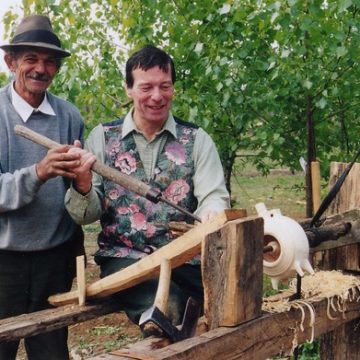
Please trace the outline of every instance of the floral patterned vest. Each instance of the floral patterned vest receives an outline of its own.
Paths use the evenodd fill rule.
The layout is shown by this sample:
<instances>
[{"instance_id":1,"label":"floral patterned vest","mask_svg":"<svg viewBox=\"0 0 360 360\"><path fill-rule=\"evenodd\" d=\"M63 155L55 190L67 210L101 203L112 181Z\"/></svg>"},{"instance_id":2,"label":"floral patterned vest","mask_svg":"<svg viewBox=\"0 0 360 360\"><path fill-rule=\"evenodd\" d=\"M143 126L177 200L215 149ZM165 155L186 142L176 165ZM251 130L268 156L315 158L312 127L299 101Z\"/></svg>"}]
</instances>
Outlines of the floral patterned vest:
<instances>
[{"instance_id":1,"label":"floral patterned vest","mask_svg":"<svg viewBox=\"0 0 360 360\"><path fill-rule=\"evenodd\" d=\"M167 226L170 221L182 221L193 222L190 218L166 204L161 202L156 204L104 178L104 213L101 219L102 230L98 238L99 250L96 255L140 259L160 247L172 241L174 237L169 231ZM132 134L122 138L122 128L123 120L118 120L104 125L105 145L105 163L110 166L151 186L160 190L167 199L192 212L197 208L197 201L193 193L194 186L192 179L194 172L194 165L192 155L197 126L175 118L176 124L177 136L176 140L170 133L157 159L153 178L148 180Z\"/></svg>"}]
</instances>

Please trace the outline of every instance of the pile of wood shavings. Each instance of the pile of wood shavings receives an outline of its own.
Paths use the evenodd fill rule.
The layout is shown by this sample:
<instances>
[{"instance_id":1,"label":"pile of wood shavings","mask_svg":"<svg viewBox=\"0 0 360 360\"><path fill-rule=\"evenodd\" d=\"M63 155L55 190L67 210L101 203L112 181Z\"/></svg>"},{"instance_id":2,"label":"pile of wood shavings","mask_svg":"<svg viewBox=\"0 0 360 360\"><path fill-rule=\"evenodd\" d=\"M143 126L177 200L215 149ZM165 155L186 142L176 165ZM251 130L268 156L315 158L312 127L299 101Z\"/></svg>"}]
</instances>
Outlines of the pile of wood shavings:
<instances>
[{"instance_id":1,"label":"pile of wood shavings","mask_svg":"<svg viewBox=\"0 0 360 360\"><path fill-rule=\"evenodd\" d=\"M302 332L304 329L303 325L305 318L305 309L309 309L310 318L309 325L312 329L312 335L309 341L312 342L314 337L315 312L310 300L316 298L325 298L328 300L327 315L329 319L334 319L330 313L330 309L340 313L344 316L345 308L345 300L354 301L360 301L360 278L350 275L346 275L339 271L332 271L321 271L317 272L313 275L308 275L302 278L301 288L302 290L302 298L298 300L289 301L289 297L272 297L263 299L263 310L267 312L276 313L288 311L292 308L296 308L300 309L302 316L300 327ZM295 293L296 289L296 279L289 283L290 292ZM293 343L293 348L297 347L296 331Z\"/></svg>"}]
</instances>

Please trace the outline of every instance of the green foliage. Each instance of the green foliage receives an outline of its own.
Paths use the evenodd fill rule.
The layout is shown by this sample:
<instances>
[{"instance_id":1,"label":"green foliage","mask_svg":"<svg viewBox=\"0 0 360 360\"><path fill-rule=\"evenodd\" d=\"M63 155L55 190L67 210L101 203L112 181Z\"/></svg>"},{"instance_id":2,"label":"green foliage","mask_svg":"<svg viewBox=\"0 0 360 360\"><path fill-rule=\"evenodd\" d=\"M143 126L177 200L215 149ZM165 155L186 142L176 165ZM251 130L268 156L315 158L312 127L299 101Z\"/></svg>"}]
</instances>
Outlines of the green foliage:
<instances>
[{"instance_id":1,"label":"green foliage","mask_svg":"<svg viewBox=\"0 0 360 360\"><path fill-rule=\"evenodd\" d=\"M323 174L327 174L329 160L348 160L359 145L358 135L360 126L358 121L360 86L359 47L359 2L355 0L334 1L308 0L226 0L173 1L161 0L97 0L61 0L57 1L23 0L24 13L39 12L49 14L65 46L73 55L64 64L52 90L72 101L82 110L88 130L98 123L123 115L127 111L121 107L127 102L123 89L123 66L129 52L149 42L162 47L175 58L178 74L174 112L179 116L199 124L212 135L219 149L229 186L236 154L243 149L254 151L258 155L250 159L264 174L270 169L264 159L270 158L279 165L299 170L299 158L306 155L306 125L310 116L314 122L317 156L322 163ZM11 12L6 14L4 20L8 34L16 17Z\"/></svg>"},{"instance_id":2,"label":"green foliage","mask_svg":"<svg viewBox=\"0 0 360 360\"><path fill-rule=\"evenodd\" d=\"M0 72L0 87L1 87L5 86L8 82L8 75L6 73L2 72Z\"/></svg>"}]
</instances>

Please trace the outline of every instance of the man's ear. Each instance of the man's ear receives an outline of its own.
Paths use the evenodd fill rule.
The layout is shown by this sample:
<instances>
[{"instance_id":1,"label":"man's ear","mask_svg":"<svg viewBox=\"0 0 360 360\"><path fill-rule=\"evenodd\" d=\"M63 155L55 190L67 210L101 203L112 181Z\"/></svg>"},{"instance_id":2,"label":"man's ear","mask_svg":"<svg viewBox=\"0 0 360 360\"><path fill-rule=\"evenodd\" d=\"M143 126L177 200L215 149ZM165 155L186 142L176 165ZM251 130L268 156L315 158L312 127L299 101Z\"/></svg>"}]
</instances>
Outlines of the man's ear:
<instances>
[{"instance_id":1,"label":"man's ear","mask_svg":"<svg viewBox=\"0 0 360 360\"><path fill-rule=\"evenodd\" d=\"M132 98L132 91L133 89L128 87L125 83L125 90L127 95L131 100Z\"/></svg>"},{"instance_id":2,"label":"man's ear","mask_svg":"<svg viewBox=\"0 0 360 360\"><path fill-rule=\"evenodd\" d=\"M10 54L6 53L4 57L4 60L8 67L11 72L15 72L16 70L16 61Z\"/></svg>"}]
</instances>

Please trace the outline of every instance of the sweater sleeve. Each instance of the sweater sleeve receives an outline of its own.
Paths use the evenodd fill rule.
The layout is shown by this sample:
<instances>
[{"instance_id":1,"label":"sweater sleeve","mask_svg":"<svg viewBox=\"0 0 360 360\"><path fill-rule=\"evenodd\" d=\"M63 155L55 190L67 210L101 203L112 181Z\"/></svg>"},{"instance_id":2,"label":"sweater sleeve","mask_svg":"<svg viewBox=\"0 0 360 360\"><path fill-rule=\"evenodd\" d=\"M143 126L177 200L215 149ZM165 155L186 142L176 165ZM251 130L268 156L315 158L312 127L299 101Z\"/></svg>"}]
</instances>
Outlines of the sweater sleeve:
<instances>
[{"instance_id":1,"label":"sweater sleeve","mask_svg":"<svg viewBox=\"0 0 360 360\"><path fill-rule=\"evenodd\" d=\"M31 166L18 170L13 173L0 173L0 213L2 213L18 209L30 203L36 197L37 193L41 186L42 182L38 179L35 168L35 164Z\"/></svg>"}]
</instances>

